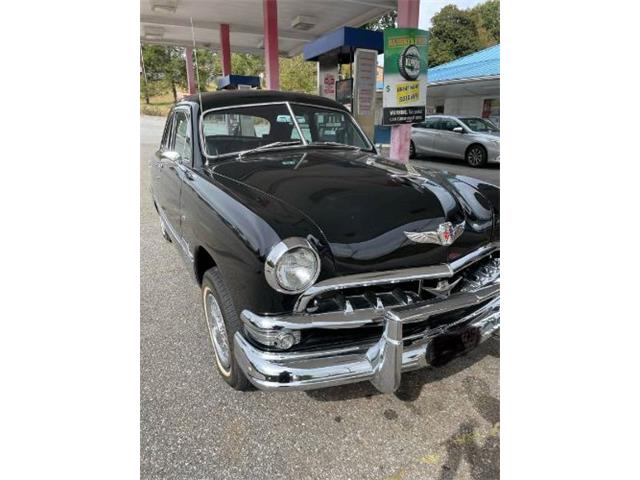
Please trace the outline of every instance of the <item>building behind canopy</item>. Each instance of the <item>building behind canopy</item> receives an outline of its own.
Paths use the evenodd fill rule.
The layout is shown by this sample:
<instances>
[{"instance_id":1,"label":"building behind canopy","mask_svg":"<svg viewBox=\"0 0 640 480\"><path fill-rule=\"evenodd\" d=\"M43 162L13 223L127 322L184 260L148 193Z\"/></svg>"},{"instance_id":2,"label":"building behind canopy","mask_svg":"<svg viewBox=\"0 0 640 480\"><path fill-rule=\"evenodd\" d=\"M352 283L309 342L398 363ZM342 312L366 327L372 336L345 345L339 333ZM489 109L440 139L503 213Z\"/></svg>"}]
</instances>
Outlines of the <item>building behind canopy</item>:
<instances>
[{"instance_id":1,"label":"building behind canopy","mask_svg":"<svg viewBox=\"0 0 640 480\"><path fill-rule=\"evenodd\" d=\"M437 66L428 70L427 109L430 113L439 113L462 116L477 116L490 119L499 126L500 120L500 44Z\"/></svg>"}]
</instances>

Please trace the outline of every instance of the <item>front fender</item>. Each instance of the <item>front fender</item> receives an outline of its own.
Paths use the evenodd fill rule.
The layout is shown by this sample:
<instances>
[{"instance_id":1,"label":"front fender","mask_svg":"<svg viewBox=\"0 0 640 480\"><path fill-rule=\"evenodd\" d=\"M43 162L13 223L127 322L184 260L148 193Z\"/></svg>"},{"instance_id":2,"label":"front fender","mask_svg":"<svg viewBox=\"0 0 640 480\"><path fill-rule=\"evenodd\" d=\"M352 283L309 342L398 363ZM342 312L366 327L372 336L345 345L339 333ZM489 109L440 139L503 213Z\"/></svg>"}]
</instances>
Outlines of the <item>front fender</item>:
<instances>
[{"instance_id":1,"label":"front fender","mask_svg":"<svg viewBox=\"0 0 640 480\"><path fill-rule=\"evenodd\" d=\"M246 308L256 312L279 313L291 310L297 296L287 295L275 291L268 285L264 276L264 261L271 248L284 239L293 236L305 237L317 247L321 257L323 275L330 275L335 269L328 243L319 228L300 212L279 200L239 182L220 175L201 172L183 186L182 201L183 218L182 233L192 254L199 247L204 248L212 257L220 271L233 297L234 303L238 311Z\"/></svg>"}]
</instances>

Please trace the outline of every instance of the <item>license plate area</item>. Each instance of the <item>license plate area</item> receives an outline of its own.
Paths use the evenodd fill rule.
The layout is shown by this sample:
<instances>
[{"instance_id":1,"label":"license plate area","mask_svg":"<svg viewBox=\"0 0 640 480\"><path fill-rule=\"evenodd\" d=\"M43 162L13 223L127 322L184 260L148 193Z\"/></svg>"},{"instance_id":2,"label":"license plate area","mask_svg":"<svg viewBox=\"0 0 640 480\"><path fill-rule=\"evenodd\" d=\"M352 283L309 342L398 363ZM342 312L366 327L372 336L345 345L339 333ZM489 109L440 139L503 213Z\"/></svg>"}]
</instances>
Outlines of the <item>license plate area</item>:
<instances>
[{"instance_id":1,"label":"license plate area","mask_svg":"<svg viewBox=\"0 0 640 480\"><path fill-rule=\"evenodd\" d=\"M461 329L434 337L427 348L427 355L428 363L434 366L444 365L456 357L473 349L480 343L481 335L480 329L476 327L466 327Z\"/></svg>"}]
</instances>

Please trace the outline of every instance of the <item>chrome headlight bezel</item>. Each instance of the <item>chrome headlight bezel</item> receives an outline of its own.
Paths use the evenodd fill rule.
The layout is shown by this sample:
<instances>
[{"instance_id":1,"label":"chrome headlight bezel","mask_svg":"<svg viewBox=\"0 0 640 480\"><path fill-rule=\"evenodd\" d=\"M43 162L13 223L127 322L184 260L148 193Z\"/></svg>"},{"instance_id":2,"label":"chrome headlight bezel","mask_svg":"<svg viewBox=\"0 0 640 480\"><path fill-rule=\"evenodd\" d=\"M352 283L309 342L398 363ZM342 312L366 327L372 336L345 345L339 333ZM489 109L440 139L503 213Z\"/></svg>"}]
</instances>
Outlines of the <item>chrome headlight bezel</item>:
<instances>
[{"instance_id":1,"label":"chrome headlight bezel","mask_svg":"<svg viewBox=\"0 0 640 480\"><path fill-rule=\"evenodd\" d=\"M275 290L281 293L293 295L301 293L305 291L315 283L320 273L321 267L319 254L309 241L301 237L290 237L280 242L272 247L265 261L264 273L268 284ZM315 258L316 269L309 282L299 289L294 290L288 289L282 285L278 280L277 270L278 264L283 258L287 254L296 249L304 249L310 251Z\"/></svg>"}]
</instances>

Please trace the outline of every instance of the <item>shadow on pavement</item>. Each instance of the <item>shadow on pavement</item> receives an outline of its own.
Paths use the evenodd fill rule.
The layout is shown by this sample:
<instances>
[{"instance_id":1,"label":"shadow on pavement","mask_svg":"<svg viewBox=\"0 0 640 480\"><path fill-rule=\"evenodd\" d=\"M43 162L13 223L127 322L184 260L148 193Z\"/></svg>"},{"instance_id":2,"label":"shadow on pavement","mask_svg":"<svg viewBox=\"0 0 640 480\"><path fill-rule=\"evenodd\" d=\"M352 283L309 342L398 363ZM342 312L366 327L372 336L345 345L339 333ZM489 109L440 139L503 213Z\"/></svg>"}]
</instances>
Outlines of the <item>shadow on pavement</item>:
<instances>
[{"instance_id":1,"label":"shadow on pavement","mask_svg":"<svg viewBox=\"0 0 640 480\"><path fill-rule=\"evenodd\" d=\"M439 480L452 480L458 477L458 470L463 460L468 464L471 478L480 480L495 479L500 479L500 457L499 419L500 401L490 395L489 386L482 380L471 376L463 379L463 386L467 395L471 400L475 409L492 427L488 432L480 433L478 421L472 419L468 419L460 424L456 432L445 441L446 455L440 470Z\"/></svg>"},{"instance_id":2,"label":"shadow on pavement","mask_svg":"<svg viewBox=\"0 0 640 480\"><path fill-rule=\"evenodd\" d=\"M455 358L448 363L440 367L431 367L404 373L399 389L395 393L395 397L404 402L413 402L419 397L423 387L428 384L448 377L466 369L488 355L499 358L499 351L500 347L499 340L495 338L491 338L473 350L467 353ZM381 394L370 382L361 382L360 383L309 391L305 393L313 399L319 401L339 401L360 398L370 398Z\"/></svg>"}]
</instances>

